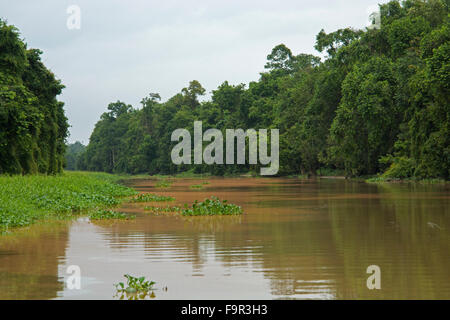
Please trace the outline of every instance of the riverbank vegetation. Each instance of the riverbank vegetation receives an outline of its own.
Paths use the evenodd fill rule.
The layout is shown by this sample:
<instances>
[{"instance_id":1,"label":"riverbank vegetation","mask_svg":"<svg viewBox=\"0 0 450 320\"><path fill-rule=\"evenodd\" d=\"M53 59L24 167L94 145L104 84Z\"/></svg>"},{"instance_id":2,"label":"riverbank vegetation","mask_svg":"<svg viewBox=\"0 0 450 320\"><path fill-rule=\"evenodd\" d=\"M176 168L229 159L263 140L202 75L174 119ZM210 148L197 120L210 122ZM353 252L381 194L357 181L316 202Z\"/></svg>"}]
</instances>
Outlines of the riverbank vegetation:
<instances>
[{"instance_id":1,"label":"riverbank vegetation","mask_svg":"<svg viewBox=\"0 0 450 320\"><path fill-rule=\"evenodd\" d=\"M42 50L28 48L21 39L18 31L14 26L8 25L0 18L0 174L33 174L38 173L53 174L62 172L64 162L65 146L69 125L63 109L64 104L56 99L64 87L51 71L41 61Z\"/></svg>"},{"instance_id":2,"label":"riverbank vegetation","mask_svg":"<svg viewBox=\"0 0 450 320\"><path fill-rule=\"evenodd\" d=\"M64 172L63 174L55 176L36 175L30 176L0 176L0 229L4 230L14 227L23 227L44 219L65 219L74 217L87 212L91 209L101 209L115 206L121 203L125 198L137 194L134 190L117 183L121 177L104 173Z\"/></svg>"},{"instance_id":3,"label":"riverbank vegetation","mask_svg":"<svg viewBox=\"0 0 450 320\"><path fill-rule=\"evenodd\" d=\"M242 84L234 85L226 81L213 91L210 99L199 99L207 92L198 81L192 81L177 94L163 103L158 93L152 93L142 99L140 109L119 101L109 104L108 109L97 123L85 152L78 157L78 166L86 170L125 173L174 174L190 170L216 175L257 172L257 165L174 165L170 160L171 149L176 144L170 142L171 133L178 128L192 130L194 120L203 121L203 129L217 128L223 131L228 128L280 128L280 175L318 174L328 171L342 172L348 177L382 174L386 177L424 179L437 178L448 180L450 176L450 107L448 102L450 77L450 42L448 2L441 0L409 0L400 2L394 1L380 5L380 23L364 30L347 28L329 32L321 29L316 38L315 50L325 55L324 59L308 54L294 54L283 44L277 45L267 57L267 62L259 80L246 85Z\"/></svg>"}]
</instances>

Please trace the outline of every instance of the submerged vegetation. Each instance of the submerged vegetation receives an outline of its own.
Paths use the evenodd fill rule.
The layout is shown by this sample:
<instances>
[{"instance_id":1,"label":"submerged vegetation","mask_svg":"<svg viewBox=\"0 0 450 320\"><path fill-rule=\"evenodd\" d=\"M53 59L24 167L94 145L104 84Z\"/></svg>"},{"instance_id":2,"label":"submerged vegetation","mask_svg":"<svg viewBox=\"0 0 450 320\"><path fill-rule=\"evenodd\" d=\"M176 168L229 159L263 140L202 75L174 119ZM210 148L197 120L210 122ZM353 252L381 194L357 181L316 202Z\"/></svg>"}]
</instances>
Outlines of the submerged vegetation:
<instances>
[{"instance_id":1,"label":"submerged vegetation","mask_svg":"<svg viewBox=\"0 0 450 320\"><path fill-rule=\"evenodd\" d=\"M122 202L123 198L136 194L134 190L117 183L120 177L104 173L66 172L57 176L44 176L40 175L30 176L0 176L0 229L4 230L13 227L21 227L29 225L39 220L50 218L63 219L72 217L88 211L90 209L96 209L116 206Z\"/></svg>"},{"instance_id":2,"label":"submerged vegetation","mask_svg":"<svg viewBox=\"0 0 450 320\"><path fill-rule=\"evenodd\" d=\"M239 215L243 212L241 207L233 204L228 204L226 199L222 201L216 197L212 196L211 199L206 199L202 202L195 201L193 205L189 208L187 204L185 205L185 209L182 210L181 214L185 216L194 216L217 215Z\"/></svg>"},{"instance_id":3,"label":"submerged vegetation","mask_svg":"<svg viewBox=\"0 0 450 320\"><path fill-rule=\"evenodd\" d=\"M173 197L169 196L164 196L148 193L142 193L135 197L130 200L130 202L138 203L141 202L161 202L172 201L176 200Z\"/></svg>"}]
</instances>

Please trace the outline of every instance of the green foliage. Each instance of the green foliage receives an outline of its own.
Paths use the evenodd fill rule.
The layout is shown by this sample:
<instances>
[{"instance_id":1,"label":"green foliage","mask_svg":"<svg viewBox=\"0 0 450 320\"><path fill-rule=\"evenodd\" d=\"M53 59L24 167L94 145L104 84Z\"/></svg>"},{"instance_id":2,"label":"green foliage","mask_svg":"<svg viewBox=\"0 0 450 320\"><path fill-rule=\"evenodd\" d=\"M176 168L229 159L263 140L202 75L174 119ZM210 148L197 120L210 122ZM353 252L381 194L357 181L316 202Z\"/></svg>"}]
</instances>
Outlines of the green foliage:
<instances>
[{"instance_id":1,"label":"green foliage","mask_svg":"<svg viewBox=\"0 0 450 320\"><path fill-rule=\"evenodd\" d=\"M153 287L155 283L154 281L146 280L145 277L134 277L130 275L126 274L124 276L126 279L126 284L122 282L115 284L115 286L118 292L125 292L129 294L138 293L146 293L149 291L153 290Z\"/></svg>"},{"instance_id":2,"label":"green foliage","mask_svg":"<svg viewBox=\"0 0 450 320\"><path fill-rule=\"evenodd\" d=\"M228 204L226 199L222 201L216 197L212 196L211 199L206 199L202 202L195 201L191 208L188 207L188 205L185 205L185 209L182 210L182 215L187 216L194 216L217 215L238 215L242 214L242 207L232 204Z\"/></svg>"},{"instance_id":3,"label":"green foliage","mask_svg":"<svg viewBox=\"0 0 450 320\"><path fill-rule=\"evenodd\" d=\"M61 173L64 164L65 140L68 134L68 123L64 113L63 104L56 99L64 87L55 77L53 73L45 67L40 58L42 51L35 49L27 49L16 28L0 20L0 173L15 174L43 173L48 174Z\"/></svg>"},{"instance_id":4,"label":"green foliage","mask_svg":"<svg viewBox=\"0 0 450 320\"><path fill-rule=\"evenodd\" d=\"M29 225L39 220L50 218L64 219L76 216L90 209L115 206L121 203L123 198L135 194L134 190L118 184L118 177L102 173L66 172L58 176L45 176L41 175L29 176L0 176L0 228L5 229L15 227L21 227Z\"/></svg>"},{"instance_id":5,"label":"green foliage","mask_svg":"<svg viewBox=\"0 0 450 320\"><path fill-rule=\"evenodd\" d=\"M138 110L122 102L111 104L94 129L88 146L80 161L81 169L100 171L137 174L179 174L185 172L189 174L234 175L257 171L260 165L174 165L169 157L174 143L170 143L171 133L178 128L185 128L191 131L195 120L203 121L203 129L216 128L223 132L228 128L280 128L280 175L316 174L324 171L343 172L348 176L372 175L388 170L388 175L405 175L419 179L435 178L450 179L450 106L449 102L450 64L450 41L448 0L407 0L402 2L393 1L380 5L381 27L358 30L347 28L328 33L323 30L317 35L315 49L328 54L324 60L309 54L295 54L283 44L275 46L267 57L267 62L259 80L247 84L232 85L226 81L213 91L210 99L199 100L206 90L195 80L166 102L161 102L158 94L152 93L142 100L142 108ZM24 87L4 95L23 101L29 99L29 93ZM389 164L380 160L389 155L393 158ZM21 46L14 49L20 59ZM17 166L14 161L7 166Z\"/></svg>"},{"instance_id":6,"label":"green foliage","mask_svg":"<svg viewBox=\"0 0 450 320\"><path fill-rule=\"evenodd\" d=\"M322 53L325 49L330 57L334 57L337 53L338 50L342 47L347 46L356 39L358 39L363 32L360 30L354 30L350 28L340 29L336 31L329 34L326 34L323 28L319 33L316 38L316 42L315 49Z\"/></svg>"},{"instance_id":7,"label":"green foliage","mask_svg":"<svg viewBox=\"0 0 450 320\"><path fill-rule=\"evenodd\" d=\"M75 171L80 169L80 164L81 158L84 153L86 150L86 146L77 141L75 143L67 145L65 157L66 164L65 165L65 169L68 170L73 170Z\"/></svg>"},{"instance_id":8,"label":"green foliage","mask_svg":"<svg viewBox=\"0 0 450 320\"><path fill-rule=\"evenodd\" d=\"M395 82L390 61L376 57L363 64L355 66L352 72L348 74L342 85L343 96L336 112L336 116L330 128L331 134L330 138L331 146L329 150L332 157L342 162L349 175L373 174L379 171L378 162L379 157L391 151L394 142L398 133L400 115L394 103L394 92Z\"/></svg>"},{"instance_id":9,"label":"green foliage","mask_svg":"<svg viewBox=\"0 0 450 320\"><path fill-rule=\"evenodd\" d=\"M131 199L130 202L136 203L143 202L159 202L172 201L176 200L172 197L168 196L162 196L154 194L146 193L142 193L144 194L139 194L138 196Z\"/></svg>"},{"instance_id":10,"label":"green foliage","mask_svg":"<svg viewBox=\"0 0 450 320\"><path fill-rule=\"evenodd\" d=\"M380 162L386 163L391 162L391 164L387 170L386 170L382 176L384 178L397 178L401 179L408 178L413 176L415 165L413 159L408 158L404 157L397 157L388 156L380 158Z\"/></svg>"},{"instance_id":11,"label":"green foliage","mask_svg":"<svg viewBox=\"0 0 450 320\"><path fill-rule=\"evenodd\" d=\"M100 220L119 219L133 219L136 217L132 215L127 215L127 214L110 210L96 210L96 211L90 214L89 218L92 220Z\"/></svg>"}]
</instances>

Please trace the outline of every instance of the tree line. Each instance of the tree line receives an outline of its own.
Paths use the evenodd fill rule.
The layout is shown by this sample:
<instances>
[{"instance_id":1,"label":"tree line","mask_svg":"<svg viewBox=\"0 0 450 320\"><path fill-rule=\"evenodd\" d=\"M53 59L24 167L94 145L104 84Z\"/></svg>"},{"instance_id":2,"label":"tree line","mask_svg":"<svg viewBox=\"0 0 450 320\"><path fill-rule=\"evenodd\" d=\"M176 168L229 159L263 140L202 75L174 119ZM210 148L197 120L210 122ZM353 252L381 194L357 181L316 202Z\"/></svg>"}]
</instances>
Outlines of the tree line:
<instances>
[{"instance_id":1,"label":"tree line","mask_svg":"<svg viewBox=\"0 0 450 320\"><path fill-rule=\"evenodd\" d=\"M403 2L395 1L380 5L380 26L359 30L347 28L328 33L322 29L316 38L315 49L325 55L324 59L308 54L294 54L283 44L277 45L267 57L267 62L259 80L248 84L231 85L226 81L213 91L210 100L200 101L206 91L197 80L192 81L176 95L162 103L158 93L151 93L142 100L140 109L119 101L110 104L95 126L86 149L77 155L75 162L78 169L123 173L162 173L171 174L189 170L217 175L232 174L258 170L256 165L174 165L171 161L171 133L178 128L188 128L192 133L193 121L202 121L204 130L211 128L223 130L230 128L278 128L280 132L280 175L315 174L327 171L341 171L348 177L384 173L385 177L405 178L412 177L421 179L438 177L448 180L450 175L450 106L449 101L450 61L449 0L408 0Z\"/></svg>"},{"instance_id":2,"label":"tree line","mask_svg":"<svg viewBox=\"0 0 450 320\"><path fill-rule=\"evenodd\" d=\"M69 126L64 113L63 104L56 99L64 87L51 71L45 67L40 58L42 51L35 49L28 49L26 44L21 40L17 29L0 19L0 174L33 174L37 173L54 174L61 172L65 161L65 145Z\"/></svg>"}]
</instances>

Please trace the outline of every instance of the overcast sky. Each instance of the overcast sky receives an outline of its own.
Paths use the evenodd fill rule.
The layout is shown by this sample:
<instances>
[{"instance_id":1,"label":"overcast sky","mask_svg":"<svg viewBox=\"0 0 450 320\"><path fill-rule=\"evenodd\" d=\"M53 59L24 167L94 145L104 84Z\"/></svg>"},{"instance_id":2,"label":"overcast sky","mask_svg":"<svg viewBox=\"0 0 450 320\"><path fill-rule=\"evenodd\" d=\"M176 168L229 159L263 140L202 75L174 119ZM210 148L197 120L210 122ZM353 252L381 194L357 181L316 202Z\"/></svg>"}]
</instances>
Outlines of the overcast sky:
<instances>
[{"instance_id":1,"label":"overcast sky","mask_svg":"<svg viewBox=\"0 0 450 320\"><path fill-rule=\"evenodd\" d=\"M250 0L178 0L151 1L139 0L3 0L0 4L0 17L17 26L29 47L38 48L44 51L43 58L45 65L53 71L66 87L59 99L65 102L66 114L71 124L69 142L79 140L86 144L95 124L110 102L121 100L138 108L140 100L150 92L159 92L164 102L177 93L193 79L199 80L209 93L227 79L231 84L247 83L258 79L265 63L266 57L274 46L284 42L295 54L304 53L318 54L314 49L315 35L323 28L328 32L347 27L364 28L368 23L368 14L377 8L377 3L385 3L387 0L315 0L311 1L295 0ZM66 11L70 5L77 5L81 10L81 29L68 30L66 23L69 15Z\"/></svg>"}]
</instances>

